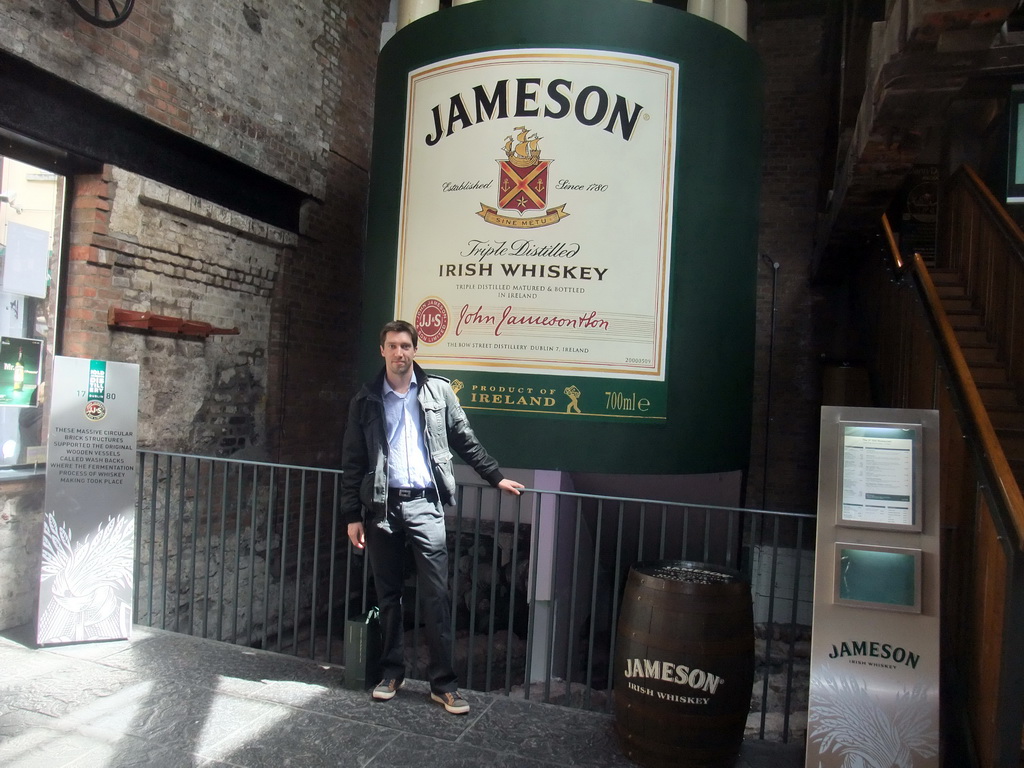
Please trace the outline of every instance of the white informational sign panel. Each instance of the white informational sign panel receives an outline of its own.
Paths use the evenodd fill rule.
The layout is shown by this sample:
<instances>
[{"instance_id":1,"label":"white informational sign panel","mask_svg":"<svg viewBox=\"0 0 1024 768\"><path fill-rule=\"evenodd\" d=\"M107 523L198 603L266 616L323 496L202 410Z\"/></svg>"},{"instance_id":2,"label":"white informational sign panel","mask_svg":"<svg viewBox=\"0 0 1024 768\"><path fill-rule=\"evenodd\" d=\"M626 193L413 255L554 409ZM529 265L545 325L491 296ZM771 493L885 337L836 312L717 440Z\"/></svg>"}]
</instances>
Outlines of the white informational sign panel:
<instances>
[{"instance_id":1,"label":"white informational sign panel","mask_svg":"<svg viewBox=\"0 0 1024 768\"><path fill-rule=\"evenodd\" d=\"M519 49L491 51L437 62L410 73L394 315L414 322L420 333L419 360L429 368L547 374L555 373L661 381L665 378L679 64L632 54L576 49Z\"/></svg>"},{"instance_id":2,"label":"white informational sign panel","mask_svg":"<svg viewBox=\"0 0 1024 768\"><path fill-rule=\"evenodd\" d=\"M49 249L49 235L47 231L12 222L7 224L7 239L2 278L2 288L4 292L42 298L46 297L48 271Z\"/></svg>"},{"instance_id":3,"label":"white informational sign panel","mask_svg":"<svg viewBox=\"0 0 1024 768\"><path fill-rule=\"evenodd\" d=\"M806 759L807 768L897 765L931 768L939 766L939 616L940 566L939 517L939 420L935 410L822 407L814 600Z\"/></svg>"},{"instance_id":4,"label":"white informational sign panel","mask_svg":"<svg viewBox=\"0 0 1024 768\"><path fill-rule=\"evenodd\" d=\"M36 642L41 645L129 638L132 617L139 369L137 365L57 356L54 362L48 442L42 562Z\"/></svg>"},{"instance_id":5,"label":"white informational sign panel","mask_svg":"<svg viewBox=\"0 0 1024 768\"><path fill-rule=\"evenodd\" d=\"M917 513L918 492L914 486L920 483L921 461L921 435L919 427L860 424L842 424L841 456L842 500L839 523L843 525L863 525L887 530L896 527L920 530L920 517Z\"/></svg>"}]
</instances>

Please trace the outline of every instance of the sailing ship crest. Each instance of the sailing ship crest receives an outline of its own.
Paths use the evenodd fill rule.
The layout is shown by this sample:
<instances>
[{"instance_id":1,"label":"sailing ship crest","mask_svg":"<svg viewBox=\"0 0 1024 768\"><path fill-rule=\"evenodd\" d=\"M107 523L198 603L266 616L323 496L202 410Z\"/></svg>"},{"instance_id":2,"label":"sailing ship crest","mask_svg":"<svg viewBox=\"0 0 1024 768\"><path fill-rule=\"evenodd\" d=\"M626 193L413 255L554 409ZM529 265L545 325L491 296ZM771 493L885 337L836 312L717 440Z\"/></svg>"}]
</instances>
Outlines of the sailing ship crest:
<instances>
[{"instance_id":1,"label":"sailing ship crest","mask_svg":"<svg viewBox=\"0 0 1024 768\"><path fill-rule=\"evenodd\" d=\"M540 164L540 154L539 143L541 139L536 133L529 135L529 131L524 127L518 127L515 139L511 136L506 137L504 151L509 163L519 169L530 168ZM545 161L545 170L549 161Z\"/></svg>"},{"instance_id":2,"label":"sailing ship crest","mask_svg":"<svg viewBox=\"0 0 1024 768\"><path fill-rule=\"evenodd\" d=\"M543 137L524 126L517 126L514 134L506 137L503 148L506 158L497 160L499 167L498 199L496 208L482 203L478 214L491 224L515 228L533 228L556 223L569 214L564 212L564 204L553 208L547 209L548 169L553 161L541 159L540 143ZM544 211L544 215L531 217L524 216L527 211ZM516 216L502 215L499 211L512 211L520 215Z\"/></svg>"}]
</instances>

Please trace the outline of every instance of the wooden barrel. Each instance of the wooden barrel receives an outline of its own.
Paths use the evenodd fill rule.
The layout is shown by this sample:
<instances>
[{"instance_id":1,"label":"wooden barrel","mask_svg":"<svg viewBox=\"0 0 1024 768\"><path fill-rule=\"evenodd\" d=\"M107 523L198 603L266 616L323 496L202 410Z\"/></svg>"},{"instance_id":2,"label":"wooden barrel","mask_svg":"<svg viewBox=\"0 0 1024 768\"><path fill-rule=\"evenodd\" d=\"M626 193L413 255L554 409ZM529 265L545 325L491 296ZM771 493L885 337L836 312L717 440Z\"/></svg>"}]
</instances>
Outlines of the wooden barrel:
<instances>
[{"instance_id":1,"label":"wooden barrel","mask_svg":"<svg viewBox=\"0 0 1024 768\"><path fill-rule=\"evenodd\" d=\"M638 564L630 569L617 628L614 675L615 725L625 755L646 768L679 767L708 768L733 766L741 745L750 704L754 670L754 638L750 587L736 571L690 561L662 561Z\"/></svg>"}]
</instances>

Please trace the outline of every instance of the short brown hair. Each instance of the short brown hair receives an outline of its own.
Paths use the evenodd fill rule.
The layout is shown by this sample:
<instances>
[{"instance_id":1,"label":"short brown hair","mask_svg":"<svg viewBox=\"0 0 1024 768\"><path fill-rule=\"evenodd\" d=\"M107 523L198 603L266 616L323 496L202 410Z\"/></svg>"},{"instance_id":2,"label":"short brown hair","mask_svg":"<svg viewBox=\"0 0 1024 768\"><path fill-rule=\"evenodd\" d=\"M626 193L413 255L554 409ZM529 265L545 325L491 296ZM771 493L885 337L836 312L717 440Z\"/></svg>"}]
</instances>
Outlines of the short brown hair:
<instances>
[{"instance_id":1,"label":"short brown hair","mask_svg":"<svg viewBox=\"0 0 1024 768\"><path fill-rule=\"evenodd\" d=\"M418 348L418 334L414 326L406 321L400 320L394 320L385 324L382 328L379 336L380 344L383 348L386 337L388 333L407 333L411 336L413 348Z\"/></svg>"}]
</instances>

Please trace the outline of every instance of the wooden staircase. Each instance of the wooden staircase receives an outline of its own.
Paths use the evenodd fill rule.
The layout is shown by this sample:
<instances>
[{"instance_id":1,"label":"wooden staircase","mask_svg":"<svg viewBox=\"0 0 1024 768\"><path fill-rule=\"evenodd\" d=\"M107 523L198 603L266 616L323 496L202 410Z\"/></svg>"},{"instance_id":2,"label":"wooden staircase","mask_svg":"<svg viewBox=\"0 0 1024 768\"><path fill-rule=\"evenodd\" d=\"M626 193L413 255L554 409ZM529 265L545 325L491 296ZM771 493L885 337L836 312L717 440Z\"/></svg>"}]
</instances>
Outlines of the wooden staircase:
<instances>
[{"instance_id":1,"label":"wooden staircase","mask_svg":"<svg viewBox=\"0 0 1024 768\"><path fill-rule=\"evenodd\" d=\"M984 326L981 313L973 307L965 286L956 270L931 268L930 274L974 380L1018 484L1024 487L1024 400L1009 376L1007 367Z\"/></svg>"}]
</instances>

